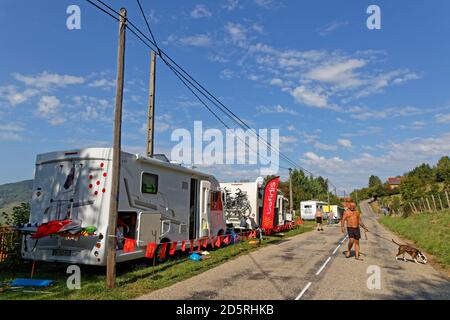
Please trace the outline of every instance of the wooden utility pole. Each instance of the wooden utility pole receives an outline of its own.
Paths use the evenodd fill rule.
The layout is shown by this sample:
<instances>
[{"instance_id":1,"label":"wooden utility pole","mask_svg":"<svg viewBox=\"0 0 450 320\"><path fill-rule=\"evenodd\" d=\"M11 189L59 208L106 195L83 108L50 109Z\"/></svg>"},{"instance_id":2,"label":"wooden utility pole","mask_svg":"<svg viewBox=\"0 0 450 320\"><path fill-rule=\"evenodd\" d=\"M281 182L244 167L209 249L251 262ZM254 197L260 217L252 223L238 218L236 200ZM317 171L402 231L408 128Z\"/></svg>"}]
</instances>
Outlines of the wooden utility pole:
<instances>
[{"instance_id":1,"label":"wooden utility pole","mask_svg":"<svg viewBox=\"0 0 450 320\"><path fill-rule=\"evenodd\" d=\"M153 51L151 51L150 77L149 84L148 112L147 133L147 157L153 157L154 153L154 124L155 92L155 87L156 65L156 53Z\"/></svg>"},{"instance_id":2,"label":"wooden utility pole","mask_svg":"<svg viewBox=\"0 0 450 320\"><path fill-rule=\"evenodd\" d=\"M127 12L125 8L120 8L119 35L118 58L115 106L113 138L112 176L111 194L108 227L107 250L107 276L106 283L108 288L112 288L115 286L116 266L116 231L118 204L120 176L120 171L121 135L122 111L124 76L125 43L126 37L126 20Z\"/></svg>"},{"instance_id":3,"label":"wooden utility pole","mask_svg":"<svg viewBox=\"0 0 450 320\"><path fill-rule=\"evenodd\" d=\"M293 213L293 198L292 181L292 170L293 169L289 168L289 185L290 207L290 213L292 217L292 219L294 218Z\"/></svg>"}]
</instances>

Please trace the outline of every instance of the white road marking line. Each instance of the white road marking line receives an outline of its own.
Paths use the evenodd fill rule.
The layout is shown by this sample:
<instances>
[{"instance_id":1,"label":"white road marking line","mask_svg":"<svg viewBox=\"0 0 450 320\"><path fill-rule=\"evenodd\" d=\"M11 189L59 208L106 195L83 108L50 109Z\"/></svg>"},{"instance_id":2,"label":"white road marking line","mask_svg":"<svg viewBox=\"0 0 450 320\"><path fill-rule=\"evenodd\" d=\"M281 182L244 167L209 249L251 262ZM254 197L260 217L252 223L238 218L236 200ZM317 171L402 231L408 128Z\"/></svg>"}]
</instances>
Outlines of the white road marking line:
<instances>
[{"instance_id":1,"label":"white road marking line","mask_svg":"<svg viewBox=\"0 0 450 320\"><path fill-rule=\"evenodd\" d=\"M301 298L304 294L309 288L311 286L312 282L309 282L303 289L298 296L297 296L295 300L300 300Z\"/></svg>"},{"instance_id":2,"label":"white road marking line","mask_svg":"<svg viewBox=\"0 0 450 320\"><path fill-rule=\"evenodd\" d=\"M340 248L341 244L339 244L335 249L332 254L333 255L336 253L339 248Z\"/></svg>"},{"instance_id":3,"label":"white road marking line","mask_svg":"<svg viewBox=\"0 0 450 320\"><path fill-rule=\"evenodd\" d=\"M312 284L312 282L308 282L308 284L307 284L296 298L295 300L300 300L301 298L309 288ZM327 259L318 271L317 270L316 276L317 276L322 272L325 267L329 262L331 260L331 256L327 258ZM348 233L339 243L339 244L335 249L332 254L333 255L336 253L339 248L344 242L348 237Z\"/></svg>"},{"instance_id":4,"label":"white road marking line","mask_svg":"<svg viewBox=\"0 0 450 320\"><path fill-rule=\"evenodd\" d=\"M328 257L328 258L318 271L317 270L316 276L320 274L325 267L331 259L331 257Z\"/></svg>"}]
</instances>

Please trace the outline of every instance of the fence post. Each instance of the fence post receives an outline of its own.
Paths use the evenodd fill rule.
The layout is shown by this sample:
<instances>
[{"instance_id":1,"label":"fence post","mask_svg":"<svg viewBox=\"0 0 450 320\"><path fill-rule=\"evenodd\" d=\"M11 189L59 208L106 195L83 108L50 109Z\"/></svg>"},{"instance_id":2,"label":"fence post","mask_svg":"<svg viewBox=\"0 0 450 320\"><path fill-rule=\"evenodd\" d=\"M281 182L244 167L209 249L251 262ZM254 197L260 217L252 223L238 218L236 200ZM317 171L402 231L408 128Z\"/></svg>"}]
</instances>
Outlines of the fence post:
<instances>
[{"instance_id":1,"label":"fence post","mask_svg":"<svg viewBox=\"0 0 450 320\"><path fill-rule=\"evenodd\" d=\"M439 211L437 209L435 198L433 194L431 195L434 207L435 211Z\"/></svg>"},{"instance_id":2,"label":"fence post","mask_svg":"<svg viewBox=\"0 0 450 320\"><path fill-rule=\"evenodd\" d=\"M445 191L448 207L449 209L450 207L450 202L447 190Z\"/></svg>"},{"instance_id":3,"label":"fence post","mask_svg":"<svg viewBox=\"0 0 450 320\"><path fill-rule=\"evenodd\" d=\"M441 199L440 194L438 194L439 202L440 202L440 206L442 211L444 210L443 204Z\"/></svg>"},{"instance_id":4,"label":"fence post","mask_svg":"<svg viewBox=\"0 0 450 320\"><path fill-rule=\"evenodd\" d=\"M429 211L432 212L432 209L429 201L427 197L425 197L426 202L428 206Z\"/></svg>"}]
</instances>

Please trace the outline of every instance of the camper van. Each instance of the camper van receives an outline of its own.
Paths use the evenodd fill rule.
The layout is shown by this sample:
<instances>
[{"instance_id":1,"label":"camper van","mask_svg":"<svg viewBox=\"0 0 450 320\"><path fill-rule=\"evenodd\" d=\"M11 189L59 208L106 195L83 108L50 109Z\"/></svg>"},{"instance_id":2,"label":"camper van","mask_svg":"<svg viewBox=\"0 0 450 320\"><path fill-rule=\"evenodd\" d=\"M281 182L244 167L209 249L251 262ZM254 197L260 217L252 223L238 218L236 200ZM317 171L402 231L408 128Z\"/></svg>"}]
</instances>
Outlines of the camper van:
<instances>
[{"instance_id":1,"label":"camper van","mask_svg":"<svg viewBox=\"0 0 450 320\"><path fill-rule=\"evenodd\" d=\"M331 222L334 222L339 221L342 217L344 212L344 208L340 206L336 205L326 205L322 207L325 214L326 213L329 217L331 212L332 214L333 212L333 220L335 220Z\"/></svg>"},{"instance_id":2,"label":"camper van","mask_svg":"<svg viewBox=\"0 0 450 320\"><path fill-rule=\"evenodd\" d=\"M216 236L225 234L226 226L222 206L222 198L219 184L213 176L186 168L169 162L165 157L158 159L122 152L121 156L118 213L117 225L123 233L123 238L134 239L136 244L134 252L124 252L122 240L117 237L117 262L121 262L144 257L147 244L179 241L185 240ZM67 219L80 222L82 227L92 226L96 228L95 235L82 237L77 240L65 238L57 235L44 237L37 241L25 235L22 245L22 256L27 259L102 266L106 264L107 231L110 212L110 198L112 171L112 148L87 148L73 151L44 153L37 156L30 216L30 224L39 224Z\"/></svg>"},{"instance_id":3,"label":"camper van","mask_svg":"<svg viewBox=\"0 0 450 320\"><path fill-rule=\"evenodd\" d=\"M300 203L300 207L301 217L303 220L313 220L315 219L315 215L318 208L322 210L323 214L323 218L326 219L328 218L328 214L324 210L324 206L328 205L327 204L326 202L316 201L310 200L312 201L303 201Z\"/></svg>"}]
</instances>

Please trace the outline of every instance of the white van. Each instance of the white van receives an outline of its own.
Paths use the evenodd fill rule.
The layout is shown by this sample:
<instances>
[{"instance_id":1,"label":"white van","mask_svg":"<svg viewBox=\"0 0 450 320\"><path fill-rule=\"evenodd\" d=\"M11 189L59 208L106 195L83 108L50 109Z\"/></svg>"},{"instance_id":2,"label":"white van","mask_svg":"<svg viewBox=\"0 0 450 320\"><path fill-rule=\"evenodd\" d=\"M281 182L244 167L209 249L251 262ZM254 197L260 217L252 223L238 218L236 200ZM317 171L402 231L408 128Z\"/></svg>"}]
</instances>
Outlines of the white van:
<instances>
[{"instance_id":1,"label":"white van","mask_svg":"<svg viewBox=\"0 0 450 320\"><path fill-rule=\"evenodd\" d=\"M151 242L157 243L178 241L178 247L181 241L225 234L226 226L222 206L222 198L219 184L213 176L177 165L164 160L122 152L121 156L118 219L124 226L124 237L137 240L135 252L126 253L121 249L117 249L117 261L120 262L144 257L147 244ZM97 228L95 236L80 237L77 241L58 236L48 236L36 241L29 236L25 236L22 246L22 256L26 259L93 265L105 265L109 215L113 148L87 148L78 150L46 153L37 156L29 223L40 224L51 221L68 219L81 222L82 227L92 226Z\"/></svg>"},{"instance_id":2,"label":"white van","mask_svg":"<svg viewBox=\"0 0 450 320\"><path fill-rule=\"evenodd\" d=\"M316 201L312 200L310 201L303 201L300 203L300 207L301 217L303 220L314 220L317 209L319 208L322 210L323 214L323 218L326 219L328 218L328 214L324 211L324 206L328 205L327 204L326 202Z\"/></svg>"}]
</instances>

